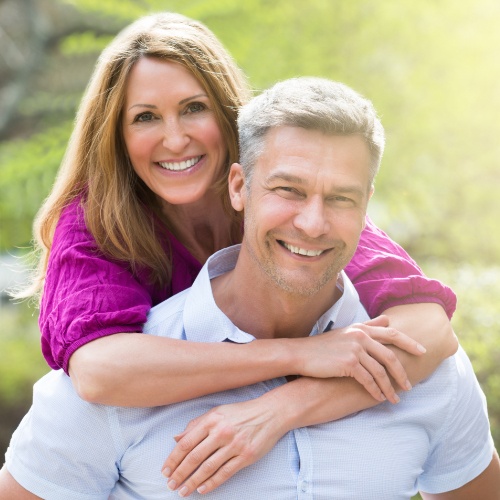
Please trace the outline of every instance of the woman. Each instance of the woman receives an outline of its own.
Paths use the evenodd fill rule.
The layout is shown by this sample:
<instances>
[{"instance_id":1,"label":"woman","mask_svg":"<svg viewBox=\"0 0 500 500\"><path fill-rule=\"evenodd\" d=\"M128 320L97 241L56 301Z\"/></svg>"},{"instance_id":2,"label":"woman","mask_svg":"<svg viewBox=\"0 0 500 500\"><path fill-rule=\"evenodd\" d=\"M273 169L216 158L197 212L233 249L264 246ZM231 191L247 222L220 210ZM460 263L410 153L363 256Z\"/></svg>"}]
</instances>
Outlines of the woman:
<instances>
[{"instance_id":1,"label":"woman","mask_svg":"<svg viewBox=\"0 0 500 500\"><path fill-rule=\"evenodd\" d=\"M386 316L332 335L356 333L353 337L370 357L370 363L356 362L363 374L359 379L372 397L359 385L359 393L342 390L342 385L329 374L315 373L313 352L300 354L314 367L301 373L297 366L271 362L266 344L258 340L244 346L193 343L139 334L150 307L189 286L210 253L241 240L241 220L229 209L226 183L228 168L237 158L236 110L250 95L245 78L213 34L201 24L176 14L158 14L138 20L118 35L101 56L80 107L74 131L54 189L38 215L35 228L41 254L39 271L32 291L42 291L40 318L43 352L51 368L62 368L70 375L76 390L87 401L123 406L151 406L167 404L279 376L297 374L305 376L286 385L276 399L283 404L304 397L304 411L289 416L291 428L339 418L387 399L396 403L398 399L383 365L404 389L410 388L398 360L373 348L374 340L392 344L417 355L419 346L395 330L400 329L429 349L425 358L399 354L412 383L422 379L457 348L443 305L451 317L456 302L451 290L426 278L405 252L368 221L357 253L347 270L372 318L385 310ZM179 485L203 461L178 464L202 441L196 421L187 428L193 439L183 437L166 464L169 477ZM189 481L187 494L211 478L204 491L208 492L259 456L260 450L238 463L238 467L221 475L200 475ZM253 401L246 406L225 409L236 434L239 424L232 416L244 413L251 418L259 413ZM255 425L266 446L284 433ZM211 438L210 447L218 447L217 439ZM246 455L240 447L234 453Z\"/></svg>"}]
</instances>

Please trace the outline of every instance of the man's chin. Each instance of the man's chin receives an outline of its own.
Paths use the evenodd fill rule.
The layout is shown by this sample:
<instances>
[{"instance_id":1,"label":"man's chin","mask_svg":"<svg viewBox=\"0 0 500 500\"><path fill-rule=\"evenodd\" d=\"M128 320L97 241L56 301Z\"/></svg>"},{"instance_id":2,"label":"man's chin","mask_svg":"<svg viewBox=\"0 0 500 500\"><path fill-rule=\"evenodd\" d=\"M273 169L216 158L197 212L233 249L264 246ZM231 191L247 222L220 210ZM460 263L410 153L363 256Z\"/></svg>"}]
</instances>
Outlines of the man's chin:
<instances>
[{"instance_id":1,"label":"man's chin","mask_svg":"<svg viewBox=\"0 0 500 500\"><path fill-rule=\"evenodd\" d=\"M318 294L326 288L331 288L332 290L335 288L338 274L337 272L333 272L321 277L321 279L315 279L311 277L301 277L273 276L272 279L275 285L282 291L292 296L307 298L313 297Z\"/></svg>"}]
</instances>

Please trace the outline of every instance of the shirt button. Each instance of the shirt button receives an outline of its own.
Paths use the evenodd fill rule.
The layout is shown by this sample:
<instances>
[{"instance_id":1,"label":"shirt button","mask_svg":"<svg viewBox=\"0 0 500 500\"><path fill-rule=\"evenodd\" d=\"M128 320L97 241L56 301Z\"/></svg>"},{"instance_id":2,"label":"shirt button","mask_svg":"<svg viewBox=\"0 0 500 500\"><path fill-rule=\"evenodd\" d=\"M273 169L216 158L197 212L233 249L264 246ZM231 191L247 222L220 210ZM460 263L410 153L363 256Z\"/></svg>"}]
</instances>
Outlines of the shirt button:
<instances>
[{"instance_id":1,"label":"shirt button","mask_svg":"<svg viewBox=\"0 0 500 500\"><path fill-rule=\"evenodd\" d=\"M308 482L304 480L304 481L301 482L301 491L305 493L306 492L308 491Z\"/></svg>"}]
</instances>

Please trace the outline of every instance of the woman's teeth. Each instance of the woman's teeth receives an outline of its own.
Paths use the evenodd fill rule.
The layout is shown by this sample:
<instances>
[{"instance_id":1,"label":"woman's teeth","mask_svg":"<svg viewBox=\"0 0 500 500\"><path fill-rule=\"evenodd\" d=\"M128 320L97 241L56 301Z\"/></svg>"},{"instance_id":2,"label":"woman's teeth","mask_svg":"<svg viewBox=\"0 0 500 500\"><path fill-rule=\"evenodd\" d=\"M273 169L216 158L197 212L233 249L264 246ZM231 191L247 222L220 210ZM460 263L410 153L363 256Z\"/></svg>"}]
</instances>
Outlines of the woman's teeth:
<instances>
[{"instance_id":1,"label":"woman's teeth","mask_svg":"<svg viewBox=\"0 0 500 500\"><path fill-rule=\"evenodd\" d=\"M159 162L160 166L164 168L165 169L175 171L180 171L185 170L191 167L199 161L202 157L203 156L198 156L188 160L180 162Z\"/></svg>"},{"instance_id":2,"label":"woman's teeth","mask_svg":"<svg viewBox=\"0 0 500 500\"><path fill-rule=\"evenodd\" d=\"M303 249L299 247L290 245L284 242L283 241L283 246L288 249L292 253L301 255L315 257L313 256L318 256L323 253L323 250L311 250Z\"/></svg>"}]
</instances>

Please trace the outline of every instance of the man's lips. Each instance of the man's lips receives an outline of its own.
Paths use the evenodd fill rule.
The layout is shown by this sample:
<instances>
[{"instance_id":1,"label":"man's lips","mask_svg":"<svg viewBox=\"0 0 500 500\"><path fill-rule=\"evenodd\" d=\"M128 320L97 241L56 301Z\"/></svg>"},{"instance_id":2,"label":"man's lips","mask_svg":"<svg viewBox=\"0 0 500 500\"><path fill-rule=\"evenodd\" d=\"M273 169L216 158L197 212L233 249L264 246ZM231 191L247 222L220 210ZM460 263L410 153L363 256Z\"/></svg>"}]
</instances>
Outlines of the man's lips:
<instances>
[{"instance_id":1,"label":"man's lips","mask_svg":"<svg viewBox=\"0 0 500 500\"><path fill-rule=\"evenodd\" d=\"M294 254L310 257L316 257L320 255L327 250L315 249L308 249L293 245L281 240L277 240L279 244Z\"/></svg>"}]
</instances>

